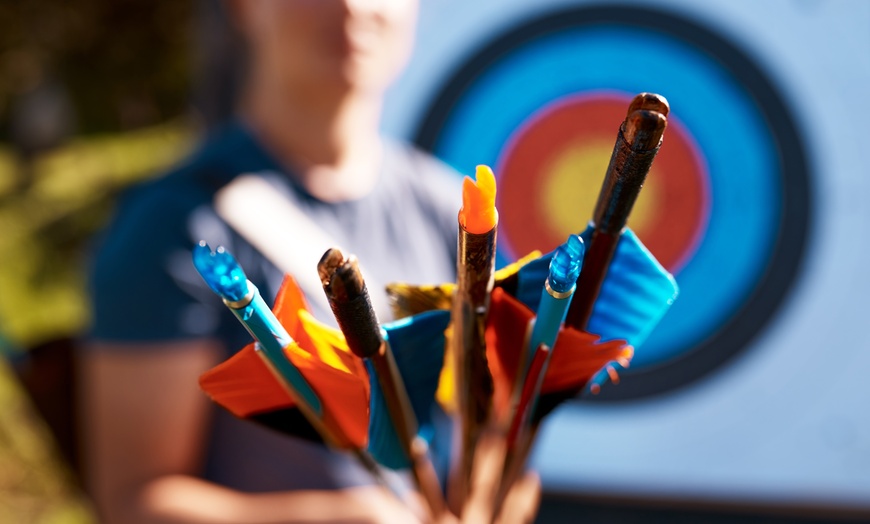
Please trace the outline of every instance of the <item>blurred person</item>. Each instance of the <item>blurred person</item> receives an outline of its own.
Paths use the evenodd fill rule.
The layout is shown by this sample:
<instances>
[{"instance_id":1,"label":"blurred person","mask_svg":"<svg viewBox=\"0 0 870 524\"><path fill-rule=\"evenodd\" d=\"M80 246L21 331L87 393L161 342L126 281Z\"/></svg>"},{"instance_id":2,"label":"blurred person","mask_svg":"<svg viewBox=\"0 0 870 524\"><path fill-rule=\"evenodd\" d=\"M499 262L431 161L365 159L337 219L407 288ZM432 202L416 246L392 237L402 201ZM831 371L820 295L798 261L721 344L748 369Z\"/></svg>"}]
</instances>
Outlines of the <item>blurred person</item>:
<instances>
[{"instance_id":1,"label":"blurred person","mask_svg":"<svg viewBox=\"0 0 870 524\"><path fill-rule=\"evenodd\" d=\"M199 150L172 173L131 191L122 201L95 260L92 277L95 324L82 352L81 394L85 480L103 518L109 523L170 522L413 522L415 518L349 457L323 446L271 432L214 407L198 387L197 376L245 345L250 336L198 277L191 262L191 248L201 239L228 247L269 303L282 281L282 271L218 217L213 204L214 195L241 173L270 172L269 182L346 251L357 255L374 281L442 282L454 280L460 180L448 168L413 148L382 139L377 129L385 89L402 67L411 48L417 0L235 0L225 5L248 48L248 70L237 118L208 138ZM538 484L524 480L511 514L518 522L532 518ZM313 306L318 319L331 320L331 312Z\"/></svg>"}]
</instances>

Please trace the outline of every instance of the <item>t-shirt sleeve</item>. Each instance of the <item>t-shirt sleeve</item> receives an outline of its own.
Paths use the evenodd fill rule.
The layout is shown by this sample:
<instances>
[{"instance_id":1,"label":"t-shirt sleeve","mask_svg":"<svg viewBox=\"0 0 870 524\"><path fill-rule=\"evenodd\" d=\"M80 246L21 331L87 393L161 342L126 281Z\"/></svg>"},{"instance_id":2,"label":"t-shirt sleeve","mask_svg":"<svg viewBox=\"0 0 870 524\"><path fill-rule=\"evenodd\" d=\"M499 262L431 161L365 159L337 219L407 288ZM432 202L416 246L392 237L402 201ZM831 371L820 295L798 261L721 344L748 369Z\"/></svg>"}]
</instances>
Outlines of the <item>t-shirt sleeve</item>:
<instances>
[{"instance_id":1,"label":"t-shirt sleeve","mask_svg":"<svg viewBox=\"0 0 870 524\"><path fill-rule=\"evenodd\" d=\"M89 339L117 342L156 342L216 336L221 312L217 302L196 272L191 259L192 240L188 229L189 207L168 191L151 190L133 195L121 206L120 213L107 233L94 259L89 278L93 317Z\"/></svg>"}]
</instances>

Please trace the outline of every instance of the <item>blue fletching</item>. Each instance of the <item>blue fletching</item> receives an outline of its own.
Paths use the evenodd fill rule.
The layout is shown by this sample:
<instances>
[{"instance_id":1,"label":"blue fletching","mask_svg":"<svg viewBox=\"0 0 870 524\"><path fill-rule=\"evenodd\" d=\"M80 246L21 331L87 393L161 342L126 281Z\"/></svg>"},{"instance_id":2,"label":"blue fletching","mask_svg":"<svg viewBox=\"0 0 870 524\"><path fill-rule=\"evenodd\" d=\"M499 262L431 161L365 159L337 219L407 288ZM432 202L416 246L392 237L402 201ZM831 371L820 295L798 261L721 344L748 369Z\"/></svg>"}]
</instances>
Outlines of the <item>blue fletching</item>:
<instances>
[{"instance_id":1,"label":"blue fletching","mask_svg":"<svg viewBox=\"0 0 870 524\"><path fill-rule=\"evenodd\" d=\"M570 235L567 241L558 247L552 257L549 267L548 281L551 289L559 293L564 293L570 291L575 285L580 273L585 250L585 246L583 240L577 235Z\"/></svg>"},{"instance_id":2,"label":"blue fletching","mask_svg":"<svg viewBox=\"0 0 870 524\"><path fill-rule=\"evenodd\" d=\"M678 295L678 286L672 275L665 270L630 229L626 229L621 237L593 310L592 316L587 327L589 332L601 336L603 340L623 339L636 348L640 346L670 307ZM540 291L542 283L549 275L548 267L554 253L549 253L521 268L518 277L517 298L531 309L537 311L541 297ZM592 232L591 226L580 235L587 243L590 239Z\"/></svg>"},{"instance_id":3,"label":"blue fletching","mask_svg":"<svg viewBox=\"0 0 870 524\"><path fill-rule=\"evenodd\" d=\"M377 462L392 469L400 469L409 466L408 460L403 454L398 435L393 427L386 402L375 372L375 368L369 359L365 359L364 364L368 372L370 387L370 410L368 440L368 450Z\"/></svg>"},{"instance_id":4,"label":"blue fletching","mask_svg":"<svg viewBox=\"0 0 870 524\"><path fill-rule=\"evenodd\" d=\"M626 339L633 347L638 348L664 316L678 295L678 286L673 276L660 264L632 231L627 229L622 235L587 326L589 332L600 335L604 341L615 339ZM583 234L591 235L591 228Z\"/></svg>"},{"instance_id":5,"label":"blue fletching","mask_svg":"<svg viewBox=\"0 0 870 524\"><path fill-rule=\"evenodd\" d=\"M449 311L434 310L382 326L410 398L411 404L419 426L418 434L433 446L432 436L436 433L433 428L432 411L437 404L434 399L444 359L444 331L451 320ZM399 438L392 423L384 397L370 361L366 359L365 363L369 372L371 396L368 450L379 463L392 469L408 468L410 464L399 443Z\"/></svg>"},{"instance_id":6,"label":"blue fletching","mask_svg":"<svg viewBox=\"0 0 870 524\"><path fill-rule=\"evenodd\" d=\"M553 252L543 255L527 264L520 269L518 273L518 281L516 297L527 306L534 311L538 310L541 297L541 291L543 284L549 276L549 267Z\"/></svg>"},{"instance_id":7,"label":"blue fletching","mask_svg":"<svg viewBox=\"0 0 870 524\"><path fill-rule=\"evenodd\" d=\"M193 251L193 263L199 273L211 289L223 298L230 301L240 301L248 294L249 290L245 273L230 253L221 245L214 252L205 241L200 241Z\"/></svg>"}]
</instances>

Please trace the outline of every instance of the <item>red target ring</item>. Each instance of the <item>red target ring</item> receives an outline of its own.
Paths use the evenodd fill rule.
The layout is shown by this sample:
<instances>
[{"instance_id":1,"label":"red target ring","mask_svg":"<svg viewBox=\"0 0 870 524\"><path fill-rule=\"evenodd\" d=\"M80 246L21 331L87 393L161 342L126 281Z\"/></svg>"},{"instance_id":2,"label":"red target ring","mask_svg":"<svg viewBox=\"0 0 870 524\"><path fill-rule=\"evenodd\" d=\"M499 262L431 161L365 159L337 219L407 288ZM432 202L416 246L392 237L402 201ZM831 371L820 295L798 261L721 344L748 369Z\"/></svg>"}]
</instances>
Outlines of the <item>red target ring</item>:
<instances>
[{"instance_id":1,"label":"red target ring","mask_svg":"<svg viewBox=\"0 0 870 524\"><path fill-rule=\"evenodd\" d=\"M500 215L499 240L515 258L536 249L546 252L561 244L569 234L582 231L590 218L611 154L617 132L632 96L607 92L565 97L541 109L513 134L498 162L496 173L499 178L498 206ZM688 132L678 120L670 118L663 145L655 161L628 224L662 264L675 273L690 259L705 231L709 218L710 195L707 170L697 147Z\"/></svg>"}]
</instances>

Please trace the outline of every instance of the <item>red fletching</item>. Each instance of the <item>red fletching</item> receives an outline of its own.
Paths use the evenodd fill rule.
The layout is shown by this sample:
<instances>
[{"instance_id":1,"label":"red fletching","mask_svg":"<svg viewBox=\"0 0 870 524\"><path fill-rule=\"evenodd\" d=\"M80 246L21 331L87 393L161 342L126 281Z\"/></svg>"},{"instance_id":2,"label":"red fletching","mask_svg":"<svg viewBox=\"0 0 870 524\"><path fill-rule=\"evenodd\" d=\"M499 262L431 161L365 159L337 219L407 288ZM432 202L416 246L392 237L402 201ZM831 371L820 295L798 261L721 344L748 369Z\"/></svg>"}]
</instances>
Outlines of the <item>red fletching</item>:
<instances>
[{"instance_id":1,"label":"red fletching","mask_svg":"<svg viewBox=\"0 0 870 524\"><path fill-rule=\"evenodd\" d=\"M525 351L526 333L529 322L534 315L528 308L499 288L492 290L489 314L487 321L486 338L487 357L494 384L493 407L497 415L507 414L510 408L517 372L521 357Z\"/></svg>"},{"instance_id":2,"label":"red fletching","mask_svg":"<svg viewBox=\"0 0 870 524\"><path fill-rule=\"evenodd\" d=\"M633 355L633 347L628 345L624 340L613 340L605 342L599 342L600 337L571 328L563 328L555 345L547 373L543 385L541 393L545 394L568 390L579 390L585 387L586 383L600 370L612 361L629 362Z\"/></svg>"},{"instance_id":3,"label":"red fletching","mask_svg":"<svg viewBox=\"0 0 870 524\"><path fill-rule=\"evenodd\" d=\"M530 417L535 399L536 389L547 358L550 352L549 348L542 344L537 349L532 359L525 381L522 386L516 412L510 426L507 436L507 445L510 450L515 446L520 431L526 423L526 420Z\"/></svg>"},{"instance_id":4,"label":"red fletching","mask_svg":"<svg viewBox=\"0 0 870 524\"><path fill-rule=\"evenodd\" d=\"M516 377L521 355L526 352L526 329L535 314L529 308L499 288L495 288L492 293L486 333L487 355L494 382L494 406L497 414L507 414L516 383ZM628 362L633 354L633 348L621 339L600 343L598 336L563 326L555 345L540 393L545 394L582 389L594 375L612 361Z\"/></svg>"}]
</instances>

